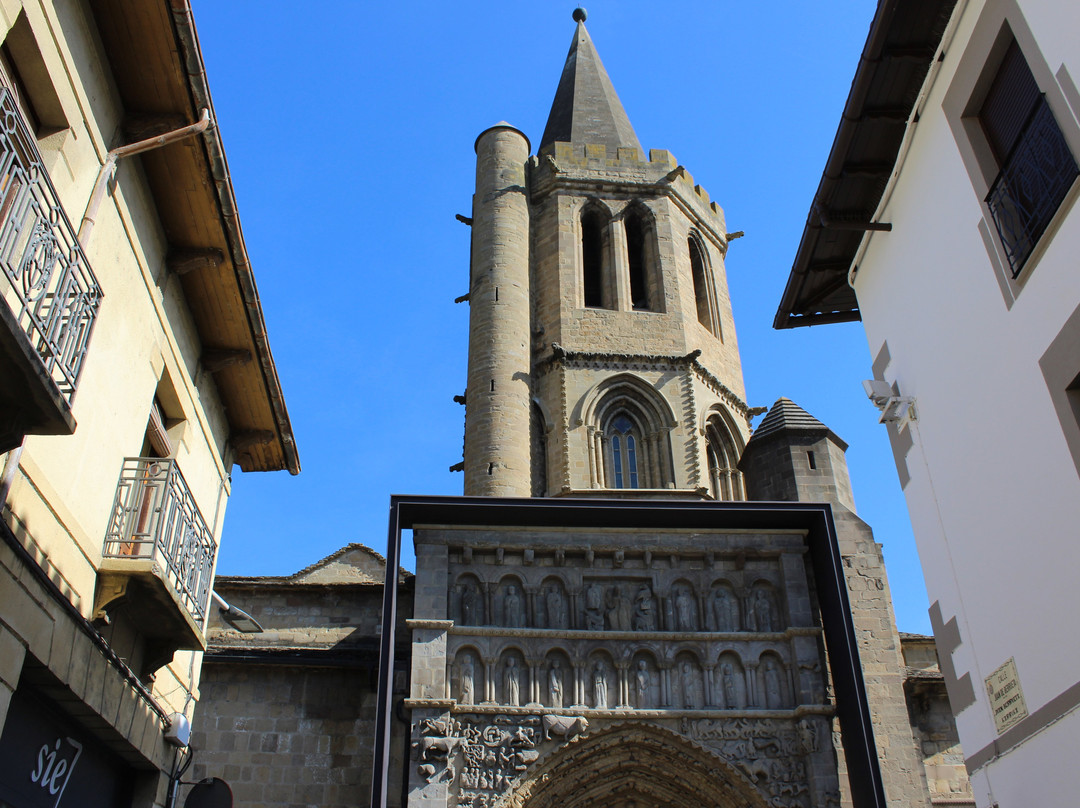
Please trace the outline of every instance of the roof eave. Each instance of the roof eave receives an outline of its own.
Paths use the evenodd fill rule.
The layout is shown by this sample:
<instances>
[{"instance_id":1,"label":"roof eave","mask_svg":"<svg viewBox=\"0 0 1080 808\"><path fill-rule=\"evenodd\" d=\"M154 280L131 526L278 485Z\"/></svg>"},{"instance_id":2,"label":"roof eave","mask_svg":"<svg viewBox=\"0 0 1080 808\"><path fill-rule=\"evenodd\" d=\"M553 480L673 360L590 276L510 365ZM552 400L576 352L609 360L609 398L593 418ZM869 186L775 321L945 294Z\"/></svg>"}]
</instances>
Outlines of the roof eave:
<instances>
[{"instance_id":1,"label":"roof eave","mask_svg":"<svg viewBox=\"0 0 1080 808\"><path fill-rule=\"evenodd\" d=\"M216 122L202 54L195 28L189 0L169 0L174 31L181 48L188 86L196 109L209 109L215 124L202 137L208 153L208 169L213 179L220 206L221 220L229 246L238 284L241 290L257 359L262 372L265 388L273 413L285 467L293 476L300 472L298 451L275 362L270 347L264 317L237 210L237 205L224 148ZM280 469L269 467L245 469L255 471L271 471Z\"/></svg>"},{"instance_id":2,"label":"roof eave","mask_svg":"<svg viewBox=\"0 0 1080 808\"><path fill-rule=\"evenodd\" d=\"M861 316L853 290L843 296L851 300L840 305L818 307L816 303L826 301L832 293L821 294L823 287L831 283L833 292L843 289L863 238L851 238L842 256L829 255L825 260L830 269L813 273L818 286L808 291L807 284L818 248L820 235L824 228L823 216L834 193L852 166L851 151L856 135L866 123L867 111L873 109L875 100L872 93L876 73L888 57L886 48L896 12L912 0L879 0L834 140L818 187L813 198L797 253L772 326L777 329L861 320ZM921 56L905 52L903 58L913 65L909 84L917 83L916 91L922 87L941 42L941 35L956 5L956 0L921 0L920 12L927 21L927 40ZM898 138L895 151L877 164L878 178L887 179L895 169L903 138ZM865 196L859 208L870 211L878 210L886 185L882 182L876 192ZM919 93L914 92L904 120L904 132L912 125L911 116Z\"/></svg>"}]
</instances>

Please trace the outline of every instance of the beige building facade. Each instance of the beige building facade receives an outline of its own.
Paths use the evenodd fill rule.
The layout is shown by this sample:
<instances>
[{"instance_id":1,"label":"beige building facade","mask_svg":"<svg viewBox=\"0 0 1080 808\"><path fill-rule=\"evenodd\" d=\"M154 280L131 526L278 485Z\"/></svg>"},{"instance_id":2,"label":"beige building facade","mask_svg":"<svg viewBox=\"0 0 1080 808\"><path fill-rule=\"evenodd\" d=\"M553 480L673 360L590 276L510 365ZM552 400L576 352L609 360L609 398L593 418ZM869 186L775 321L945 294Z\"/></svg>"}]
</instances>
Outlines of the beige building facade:
<instances>
[{"instance_id":1,"label":"beige building facade","mask_svg":"<svg viewBox=\"0 0 1080 808\"><path fill-rule=\"evenodd\" d=\"M296 447L267 338L189 5L185 2L22 3L0 2L0 270L0 505L0 802L17 808L34 806L167 805L176 753L184 748L195 703L220 534L235 463L246 471L300 470Z\"/></svg>"}]
</instances>

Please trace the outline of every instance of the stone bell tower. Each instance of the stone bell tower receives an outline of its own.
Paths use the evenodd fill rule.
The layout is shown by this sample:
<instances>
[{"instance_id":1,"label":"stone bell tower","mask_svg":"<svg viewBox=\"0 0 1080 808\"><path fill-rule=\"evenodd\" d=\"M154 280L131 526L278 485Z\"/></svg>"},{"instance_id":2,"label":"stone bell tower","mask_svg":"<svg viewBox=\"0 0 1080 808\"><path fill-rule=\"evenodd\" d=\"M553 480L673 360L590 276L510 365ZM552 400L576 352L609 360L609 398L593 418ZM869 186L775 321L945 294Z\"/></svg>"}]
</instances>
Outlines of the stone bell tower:
<instances>
[{"instance_id":1,"label":"stone bell tower","mask_svg":"<svg viewBox=\"0 0 1080 808\"><path fill-rule=\"evenodd\" d=\"M476 139L477 173L472 222L470 339L464 465L466 495L515 496L597 495L745 499L745 488L736 464L749 436L749 418L724 266L729 236L722 211L667 150L643 150L584 25L585 13L578 9L576 29L537 154L531 157L528 137L505 122L488 129Z\"/></svg>"},{"instance_id":2,"label":"stone bell tower","mask_svg":"<svg viewBox=\"0 0 1080 808\"><path fill-rule=\"evenodd\" d=\"M476 140L477 170L471 222L470 335L463 470L466 496L603 498L592 507L634 507L617 499L694 500L748 500L767 509L778 500L831 504L851 617L889 804L926 806L926 789L906 714L899 647L880 547L855 513L842 440L791 401L781 399L751 437L750 419L762 411L748 408L724 267L730 235L721 209L667 150L644 151L586 30L584 10L576 10L574 35L536 154L525 134L504 121L482 132ZM632 715L635 732L665 729L707 745L751 779L758 793L723 800L760 808L850 805L844 758L826 694L832 675L823 655L820 623L803 536L763 520L756 530L685 530L678 524L594 532L564 529L416 531L418 598L411 705L417 761L409 804L443 808L454 798L479 806L520 788L510 805L526 805L531 765L562 742L535 732L563 720L615 749L629 741L617 723ZM482 735L504 751L505 762L491 768L480 748ZM744 510L685 503L688 510L737 514ZM684 805L675 798L653 796L641 804Z\"/></svg>"}]
</instances>

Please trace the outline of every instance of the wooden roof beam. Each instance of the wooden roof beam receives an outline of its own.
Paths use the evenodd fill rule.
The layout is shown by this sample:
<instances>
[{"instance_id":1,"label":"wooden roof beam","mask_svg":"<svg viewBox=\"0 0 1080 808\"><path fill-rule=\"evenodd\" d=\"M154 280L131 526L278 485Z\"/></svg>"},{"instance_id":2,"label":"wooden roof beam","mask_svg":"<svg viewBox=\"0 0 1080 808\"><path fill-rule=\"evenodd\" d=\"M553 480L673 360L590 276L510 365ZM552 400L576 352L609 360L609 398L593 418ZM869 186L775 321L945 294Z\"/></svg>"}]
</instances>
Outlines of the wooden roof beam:
<instances>
[{"instance_id":1,"label":"wooden roof beam","mask_svg":"<svg viewBox=\"0 0 1080 808\"><path fill-rule=\"evenodd\" d=\"M166 259L167 270L177 275L184 275L194 271L209 268L216 268L224 264L224 255L221 250L214 248L182 248L174 247L169 250Z\"/></svg>"},{"instance_id":2,"label":"wooden roof beam","mask_svg":"<svg viewBox=\"0 0 1080 808\"><path fill-rule=\"evenodd\" d=\"M200 359L201 365L204 370L213 374L231 366L245 365L252 361L252 352L245 349L205 349Z\"/></svg>"}]
</instances>

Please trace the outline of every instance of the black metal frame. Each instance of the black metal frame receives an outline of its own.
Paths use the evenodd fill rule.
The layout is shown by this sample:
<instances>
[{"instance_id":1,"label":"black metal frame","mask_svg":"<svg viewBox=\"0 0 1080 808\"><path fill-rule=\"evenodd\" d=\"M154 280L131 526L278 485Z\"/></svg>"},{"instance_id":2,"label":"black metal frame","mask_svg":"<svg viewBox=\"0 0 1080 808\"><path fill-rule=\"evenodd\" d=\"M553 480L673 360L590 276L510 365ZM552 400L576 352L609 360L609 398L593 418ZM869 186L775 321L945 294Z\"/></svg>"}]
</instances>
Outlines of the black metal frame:
<instances>
[{"instance_id":1,"label":"black metal frame","mask_svg":"<svg viewBox=\"0 0 1080 808\"><path fill-rule=\"evenodd\" d=\"M423 525L504 527L512 526L580 528L729 529L804 530L818 596L854 808L886 808L885 798L842 562L830 504L776 502L719 502L683 503L672 501L407 496L393 495L390 504L382 618L376 730L371 797L371 808L386 808L390 753L390 726L401 530Z\"/></svg>"},{"instance_id":2,"label":"black metal frame","mask_svg":"<svg viewBox=\"0 0 1080 808\"><path fill-rule=\"evenodd\" d=\"M1080 171L1045 97L1041 96L1033 108L1020 134L1005 160L985 200L1003 246L1014 279L1018 277L1036 245L1050 223Z\"/></svg>"}]
</instances>

